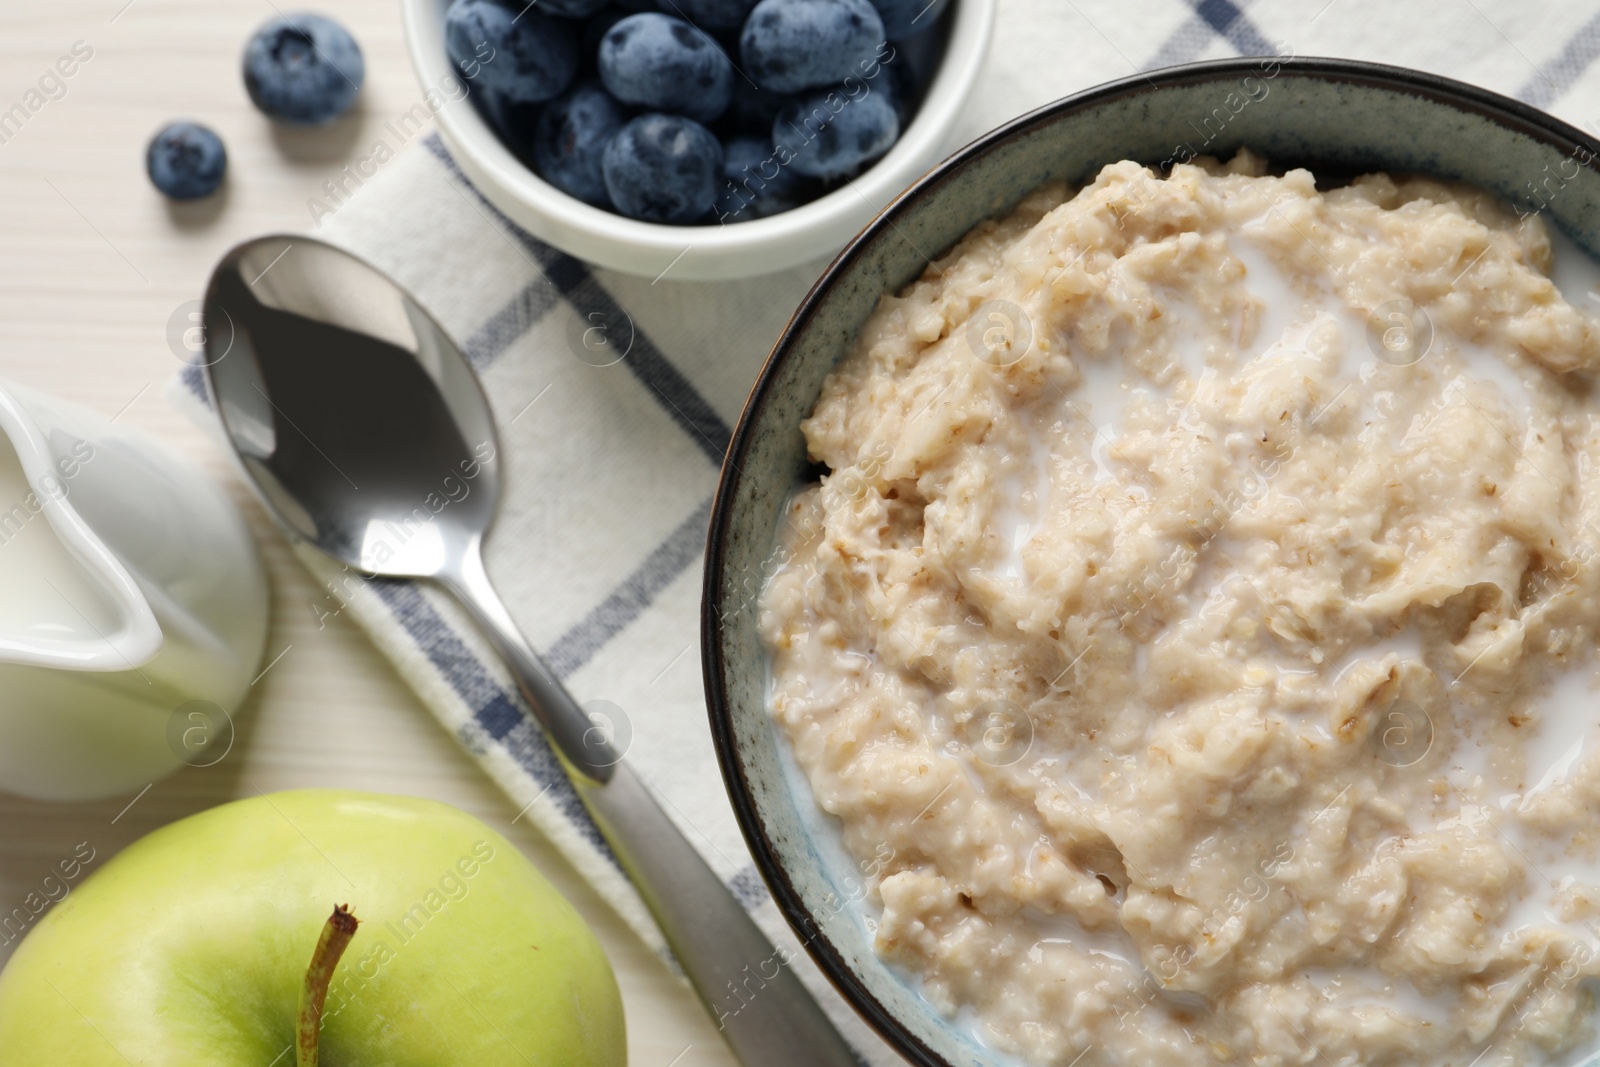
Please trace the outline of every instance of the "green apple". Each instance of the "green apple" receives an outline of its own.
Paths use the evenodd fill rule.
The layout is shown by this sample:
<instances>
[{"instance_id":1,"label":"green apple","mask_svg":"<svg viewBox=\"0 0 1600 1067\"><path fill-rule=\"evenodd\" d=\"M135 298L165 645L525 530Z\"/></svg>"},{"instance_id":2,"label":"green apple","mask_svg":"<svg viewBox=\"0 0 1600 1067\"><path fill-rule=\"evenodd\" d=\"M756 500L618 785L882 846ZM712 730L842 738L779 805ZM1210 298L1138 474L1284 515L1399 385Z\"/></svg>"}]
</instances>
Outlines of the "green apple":
<instances>
[{"instance_id":1,"label":"green apple","mask_svg":"<svg viewBox=\"0 0 1600 1067\"><path fill-rule=\"evenodd\" d=\"M609 963L584 921L515 847L479 821L451 807L428 800L323 789L256 796L200 813L158 830L127 848L64 899L29 933L0 977L0 1059L9 1067L290 1067L319 1058L323 1067L622 1067L627 1059L621 1000ZM321 1013L320 1041L307 1061L294 1048L304 986L335 961ZM360 921L341 957L324 955L341 903Z\"/></svg>"}]
</instances>

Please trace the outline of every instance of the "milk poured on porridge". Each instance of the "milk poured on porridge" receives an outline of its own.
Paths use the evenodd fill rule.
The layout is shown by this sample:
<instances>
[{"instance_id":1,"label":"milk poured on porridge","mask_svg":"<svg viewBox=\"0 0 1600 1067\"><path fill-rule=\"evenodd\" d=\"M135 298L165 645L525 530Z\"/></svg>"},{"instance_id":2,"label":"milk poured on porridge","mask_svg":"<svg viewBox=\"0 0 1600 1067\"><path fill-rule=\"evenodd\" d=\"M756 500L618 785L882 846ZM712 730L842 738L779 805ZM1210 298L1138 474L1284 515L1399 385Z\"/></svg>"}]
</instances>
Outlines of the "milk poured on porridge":
<instances>
[{"instance_id":1,"label":"milk poured on porridge","mask_svg":"<svg viewBox=\"0 0 1600 1067\"><path fill-rule=\"evenodd\" d=\"M1109 166L1081 192L1046 187L1005 220L983 225L873 315L803 426L810 451L830 472L789 505L781 564L762 595L761 628L772 657L771 707L814 791L857 857L875 856L876 949L991 1045L1041 1065L1558 1064L1595 1038L1591 979L1600 972L1600 404L1592 375L1600 356L1594 267L1543 226L1470 189L1375 174L1323 193L1305 170L1274 177L1245 153L1226 166L1178 166L1164 179L1130 162Z\"/></svg>"}]
</instances>

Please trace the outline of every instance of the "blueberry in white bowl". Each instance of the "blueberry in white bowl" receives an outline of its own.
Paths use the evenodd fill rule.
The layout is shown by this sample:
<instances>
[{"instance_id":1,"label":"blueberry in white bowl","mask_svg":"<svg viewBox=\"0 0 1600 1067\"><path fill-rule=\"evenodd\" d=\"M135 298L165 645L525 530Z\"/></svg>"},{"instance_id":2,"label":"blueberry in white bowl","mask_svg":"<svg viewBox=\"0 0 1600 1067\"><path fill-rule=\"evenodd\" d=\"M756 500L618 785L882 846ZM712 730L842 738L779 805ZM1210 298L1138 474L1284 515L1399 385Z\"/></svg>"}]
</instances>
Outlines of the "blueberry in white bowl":
<instances>
[{"instance_id":1,"label":"blueberry in white bowl","mask_svg":"<svg viewBox=\"0 0 1600 1067\"><path fill-rule=\"evenodd\" d=\"M706 124L725 112L732 95L734 77L731 62L713 38L682 19L658 13L644 13L625 17L610 28L600 43L598 61L600 76L607 90L622 103L664 112L680 114Z\"/></svg>"},{"instance_id":2,"label":"blueberry in white bowl","mask_svg":"<svg viewBox=\"0 0 1600 1067\"><path fill-rule=\"evenodd\" d=\"M594 205L609 207L611 202L604 180L603 157L606 147L628 119L626 111L599 85L593 82L582 82L545 107L538 119L532 142L532 159L537 170L547 181L574 197Z\"/></svg>"},{"instance_id":3,"label":"blueberry in white bowl","mask_svg":"<svg viewBox=\"0 0 1600 1067\"><path fill-rule=\"evenodd\" d=\"M880 56L887 39L882 21L870 0L759 0L745 24L740 38L743 63L748 76L764 89L786 94L839 83L859 75L862 66Z\"/></svg>"},{"instance_id":4,"label":"blueberry in white bowl","mask_svg":"<svg viewBox=\"0 0 1600 1067\"><path fill-rule=\"evenodd\" d=\"M537 104L557 97L571 84L579 66L579 45L570 21L546 15L522 3L505 0L455 0L445 18L446 51L457 69L477 69L475 88L495 105Z\"/></svg>"},{"instance_id":5,"label":"blueberry in white bowl","mask_svg":"<svg viewBox=\"0 0 1600 1067\"><path fill-rule=\"evenodd\" d=\"M507 0L403 0L413 60L427 85L453 75L469 89L464 105L439 112L440 132L468 178L515 221L564 251L628 271L654 275L671 266L682 276L738 277L744 262L764 271L830 250L858 227L873 204L889 199L934 159L986 48L996 0L922 0L907 20L917 25L912 37L890 40L878 4L893 18L895 0ZM689 251L669 227L699 227ZM776 120L787 107L790 133L775 132ZM522 41L524 24L542 28Z\"/></svg>"},{"instance_id":6,"label":"blueberry in white bowl","mask_svg":"<svg viewBox=\"0 0 1600 1067\"><path fill-rule=\"evenodd\" d=\"M876 4L892 0L547 0L538 12L516 0L452 0L444 18L445 51L472 83L471 101L515 156L556 188L576 199L641 221L682 224L743 222L797 208L881 157L896 141L920 100L924 66L936 66L943 45L935 35L918 35L905 45L888 43ZM771 173L752 181L750 167L758 162ZM625 141L610 151L635 117L652 119L630 127ZM749 70L737 69L727 49L738 54Z\"/></svg>"},{"instance_id":7,"label":"blueberry in white bowl","mask_svg":"<svg viewBox=\"0 0 1600 1067\"><path fill-rule=\"evenodd\" d=\"M900 123L890 92L870 91L853 99L840 98L830 90L816 90L797 97L781 110L773 126L773 139L789 158L788 166L801 175L819 179L839 179L857 171L861 166L885 153L899 137Z\"/></svg>"},{"instance_id":8,"label":"blueberry in white bowl","mask_svg":"<svg viewBox=\"0 0 1600 1067\"><path fill-rule=\"evenodd\" d=\"M602 157L606 189L618 211L632 218L661 223L692 223L705 219L714 205L721 182L722 146L715 136L703 126L684 116L650 113L631 120L609 142Z\"/></svg>"},{"instance_id":9,"label":"blueberry in white bowl","mask_svg":"<svg viewBox=\"0 0 1600 1067\"><path fill-rule=\"evenodd\" d=\"M243 59L243 75L248 94L256 107L273 119L294 125L316 125L331 121L349 109L358 96L364 80L364 59L359 46L347 29L332 19L312 12L277 16L261 26L248 42Z\"/></svg>"},{"instance_id":10,"label":"blueberry in white bowl","mask_svg":"<svg viewBox=\"0 0 1600 1067\"><path fill-rule=\"evenodd\" d=\"M740 136L725 141L721 184L714 209L717 221L724 224L767 217L797 207L810 192L809 185L793 168L781 165L774 143L767 137Z\"/></svg>"},{"instance_id":11,"label":"blueberry in white bowl","mask_svg":"<svg viewBox=\"0 0 1600 1067\"><path fill-rule=\"evenodd\" d=\"M226 173L227 159L225 147L219 136L209 128L194 122L175 122L165 127L154 136L148 146L146 156L147 172L152 182L161 193L174 200L194 200L209 196L219 187Z\"/></svg>"}]
</instances>

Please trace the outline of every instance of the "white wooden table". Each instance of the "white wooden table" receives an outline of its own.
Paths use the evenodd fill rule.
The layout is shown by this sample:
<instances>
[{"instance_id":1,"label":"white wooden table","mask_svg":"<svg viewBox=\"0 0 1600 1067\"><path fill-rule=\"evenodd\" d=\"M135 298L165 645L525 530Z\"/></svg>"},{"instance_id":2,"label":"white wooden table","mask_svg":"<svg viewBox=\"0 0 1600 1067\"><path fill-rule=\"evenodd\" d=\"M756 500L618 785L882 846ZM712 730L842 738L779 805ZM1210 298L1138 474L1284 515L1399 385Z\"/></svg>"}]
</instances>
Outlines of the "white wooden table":
<instances>
[{"instance_id":1,"label":"white wooden table","mask_svg":"<svg viewBox=\"0 0 1600 1067\"><path fill-rule=\"evenodd\" d=\"M0 795L0 915L19 905L80 841L96 849L95 867L129 842L175 819L257 791L326 786L424 795L454 804L483 819L520 846L594 926L617 971L628 1013L630 1060L636 1067L727 1067L734 1063L696 1001L525 821L513 825L515 809L439 726L350 621L313 610L324 598L205 436L165 402L164 389L180 367L166 340L168 318L180 304L199 297L212 264L233 243L262 232L310 227L307 202L343 165L370 154L385 121L406 111L421 97L405 55L397 0L317 0L309 6L345 21L365 50L368 77L357 115L321 132L288 133L274 128L248 101L239 73L240 54L251 31L274 13L274 0L56 0L0 5L0 112L10 109L80 40L94 52L23 124L0 129L0 374L144 428L194 456L226 482L254 526L272 574L274 608L267 658L282 656L258 682L239 716L234 750L213 768L183 770L143 793L89 804L43 804ZM166 120L196 118L220 132L231 156L226 192L199 206L173 209L151 188L142 168L146 142Z\"/></svg>"}]
</instances>

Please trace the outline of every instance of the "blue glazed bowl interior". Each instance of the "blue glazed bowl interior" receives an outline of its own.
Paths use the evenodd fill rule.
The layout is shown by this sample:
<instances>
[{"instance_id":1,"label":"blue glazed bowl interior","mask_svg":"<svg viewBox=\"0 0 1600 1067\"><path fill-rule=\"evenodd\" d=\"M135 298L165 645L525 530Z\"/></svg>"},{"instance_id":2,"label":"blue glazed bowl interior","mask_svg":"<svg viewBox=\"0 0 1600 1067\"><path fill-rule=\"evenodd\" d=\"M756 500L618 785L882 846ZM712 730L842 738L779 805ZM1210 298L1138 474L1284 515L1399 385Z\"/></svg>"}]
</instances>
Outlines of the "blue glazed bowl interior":
<instances>
[{"instance_id":1,"label":"blue glazed bowl interior","mask_svg":"<svg viewBox=\"0 0 1600 1067\"><path fill-rule=\"evenodd\" d=\"M1417 172L1469 182L1509 200L1521 212L1541 214L1593 256L1600 252L1600 142L1530 107L1476 88L1418 72L1351 61L1254 58L1190 65L1111 83L1028 115L962 150L901 197L842 254L803 303L760 376L734 437L713 517L707 561L702 644L712 727L732 800L759 867L808 950L857 1009L909 1060L930 1067L976 1067L1011 1062L975 1040L969 1026L941 1018L910 981L876 957L858 863L844 852L836 825L820 812L765 706L767 659L757 634L757 598L772 566L782 505L810 471L799 423L811 412L825 377L846 352L881 295L900 289L983 219L1006 215L1025 194L1050 181L1084 182L1104 165L1128 158L1156 166L1204 155L1227 157L1243 146L1265 155L1273 168L1304 167L1331 179L1377 170Z\"/></svg>"}]
</instances>

